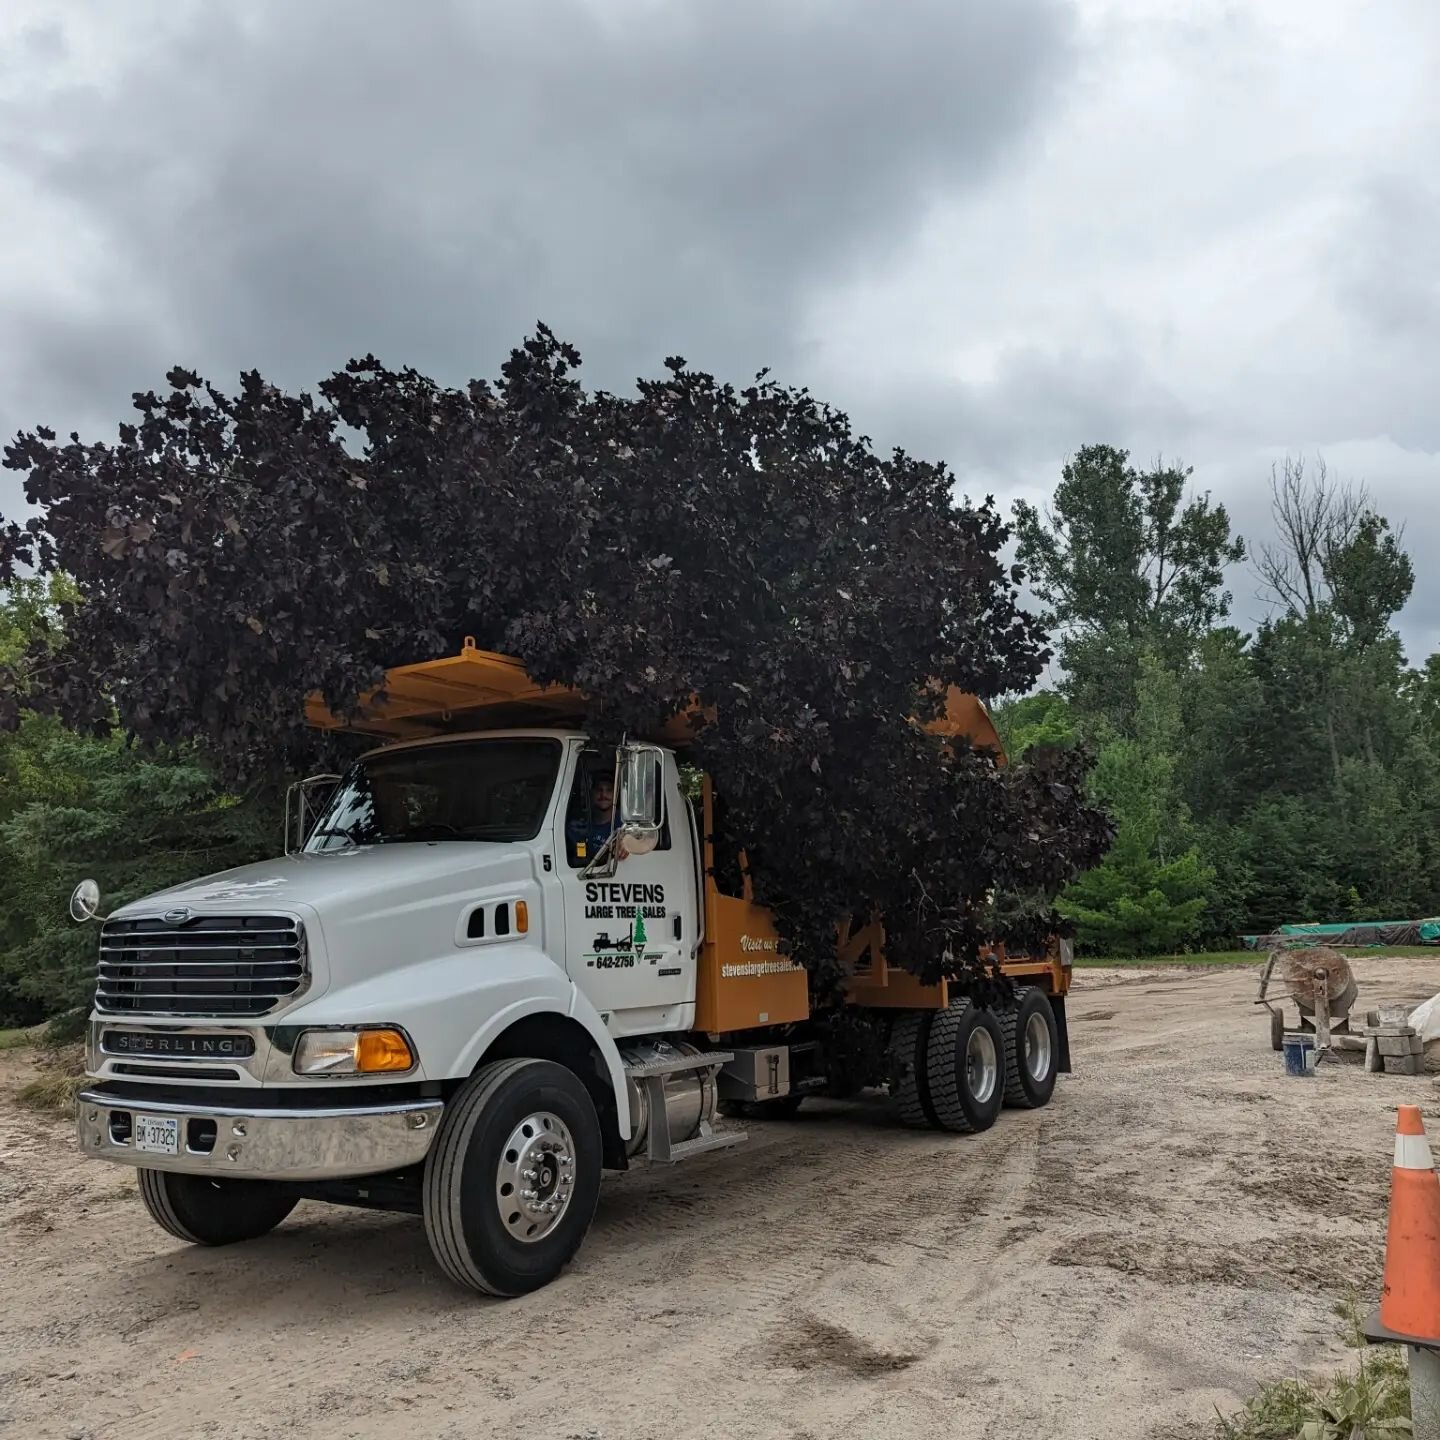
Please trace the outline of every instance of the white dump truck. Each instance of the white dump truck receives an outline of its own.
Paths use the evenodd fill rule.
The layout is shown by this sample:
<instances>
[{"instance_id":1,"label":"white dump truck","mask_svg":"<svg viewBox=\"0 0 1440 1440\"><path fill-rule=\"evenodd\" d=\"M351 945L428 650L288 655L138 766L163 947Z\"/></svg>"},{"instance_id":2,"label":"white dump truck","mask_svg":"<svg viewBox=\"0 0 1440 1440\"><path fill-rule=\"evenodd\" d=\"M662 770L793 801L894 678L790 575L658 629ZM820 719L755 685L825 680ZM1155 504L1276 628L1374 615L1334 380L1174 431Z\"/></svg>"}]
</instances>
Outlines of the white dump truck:
<instances>
[{"instance_id":1,"label":"white dump truck","mask_svg":"<svg viewBox=\"0 0 1440 1440\"><path fill-rule=\"evenodd\" d=\"M179 885L101 917L93 883L77 888L72 914L101 921L98 977L77 1126L85 1155L138 1167L141 1196L153 1219L183 1241L215 1245L257 1238L281 1222L301 1198L419 1213L439 1265L461 1286L513 1297L548 1283L577 1251L593 1218L603 1169L679 1161L745 1141L737 1121L791 1115L806 1097L887 1085L901 1122L962 1133L988 1129L1004 1105L1043 1106L1069 1062L1064 1003L1070 979L1069 945L996 957L1017 983L1015 1004L994 1012L886 964L882 921L837 926L847 1020L874 1043L836 1047L823 1014L812 1015L806 973L782 954L769 912L754 903L744 856L726 843L722 809L709 780L682 767L688 725L605 751L582 732L582 696L534 684L517 661L467 645L459 655L391 670L384 687L343 720L312 698L312 724L363 731L385 741L347 771L291 786L283 857ZM999 747L983 705L954 691L937 730Z\"/></svg>"}]
</instances>

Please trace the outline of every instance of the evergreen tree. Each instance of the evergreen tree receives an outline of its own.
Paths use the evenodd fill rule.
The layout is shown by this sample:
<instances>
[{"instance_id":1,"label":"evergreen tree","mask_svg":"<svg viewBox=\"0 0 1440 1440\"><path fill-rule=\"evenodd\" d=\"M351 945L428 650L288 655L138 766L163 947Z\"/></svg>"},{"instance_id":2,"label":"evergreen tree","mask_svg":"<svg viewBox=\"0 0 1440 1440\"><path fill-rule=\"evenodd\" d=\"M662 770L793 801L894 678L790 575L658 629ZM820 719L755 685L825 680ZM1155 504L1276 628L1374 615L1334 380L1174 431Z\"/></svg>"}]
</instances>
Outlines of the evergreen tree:
<instances>
[{"instance_id":1,"label":"evergreen tree","mask_svg":"<svg viewBox=\"0 0 1440 1440\"><path fill-rule=\"evenodd\" d=\"M280 845L280 821L274 797L261 793L238 799L223 792L193 746L143 753L116 734L84 736L65 730L55 718L25 714L16 730L0 734L0 1025L30 1024L85 1003L94 983L98 937L94 926L78 926L68 917L67 900L76 883L87 875L99 880L106 907L119 905L165 886L273 853ZM61 643L57 606L71 597L61 580L51 587L24 581L0 601L0 652L13 660L39 635Z\"/></svg>"},{"instance_id":2,"label":"evergreen tree","mask_svg":"<svg viewBox=\"0 0 1440 1440\"><path fill-rule=\"evenodd\" d=\"M1176 953L1196 934L1212 877L1194 848L1168 864L1159 863L1148 853L1139 834L1122 828L1115 844L1103 863L1071 885L1060 900L1060 911L1077 926L1077 940L1092 953L1120 956Z\"/></svg>"},{"instance_id":3,"label":"evergreen tree","mask_svg":"<svg viewBox=\"0 0 1440 1440\"><path fill-rule=\"evenodd\" d=\"M1079 739L1076 720L1066 699L1055 691L1041 690L1024 697L1007 701L995 707L992 712L992 719L1007 754L1012 760L1021 760L1034 746L1073 746Z\"/></svg>"},{"instance_id":4,"label":"evergreen tree","mask_svg":"<svg viewBox=\"0 0 1440 1440\"><path fill-rule=\"evenodd\" d=\"M1101 864L1071 884L1058 902L1062 914L1076 925L1078 942L1088 950L1120 955L1179 949L1195 936L1213 877L1193 843L1187 808L1178 792L1177 759L1181 743L1182 721L1179 682L1156 655L1147 652L1140 659L1134 738L1115 738L1100 752L1093 778L1094 792L1117 819L1116 842Z\"/></svg>"}]
</instances>

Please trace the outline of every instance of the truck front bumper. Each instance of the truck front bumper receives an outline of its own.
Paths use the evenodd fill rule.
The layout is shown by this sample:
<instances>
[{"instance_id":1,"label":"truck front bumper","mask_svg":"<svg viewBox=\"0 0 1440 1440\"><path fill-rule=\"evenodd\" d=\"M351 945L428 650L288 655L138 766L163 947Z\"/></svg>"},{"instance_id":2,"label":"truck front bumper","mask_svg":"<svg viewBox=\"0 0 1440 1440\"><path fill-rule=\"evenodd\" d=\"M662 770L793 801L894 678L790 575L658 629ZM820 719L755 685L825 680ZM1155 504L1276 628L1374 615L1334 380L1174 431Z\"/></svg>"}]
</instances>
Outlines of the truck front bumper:
<instances>
[{"instance_id":1,"label":"truck front bumper","mask_svg":"<svg viewBox=\"0 0 1440 1440\"><path fill-rule=\"evenodd\" d=\"M443 1109L440 1099L421 1099L385 1105L305 1109L271 1109L260 1105L198 1104L142 1100L90 1089L78 1095L78 1131L80 1148L86 1156L143 1167L209 1176L290 1181L312 1181L382 1174L422 1163L433 1141ZM175 1120L175 1153L136 1149L136 1116Z\"/></svg>"}]
</instances>

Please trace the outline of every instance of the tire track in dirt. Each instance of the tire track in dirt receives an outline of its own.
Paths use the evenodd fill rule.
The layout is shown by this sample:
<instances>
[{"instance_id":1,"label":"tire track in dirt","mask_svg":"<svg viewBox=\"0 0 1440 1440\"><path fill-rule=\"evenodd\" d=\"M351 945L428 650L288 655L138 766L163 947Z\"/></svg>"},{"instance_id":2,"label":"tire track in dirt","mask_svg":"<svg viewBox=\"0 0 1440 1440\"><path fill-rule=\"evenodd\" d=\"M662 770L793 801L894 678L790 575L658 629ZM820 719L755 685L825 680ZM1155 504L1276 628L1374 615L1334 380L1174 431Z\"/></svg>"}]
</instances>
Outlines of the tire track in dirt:
<instances>
[{"instance_id":1,"label":"tire track in dirt","mask_svg":"<svg viewBox=\"0 0 1440 1440\"><path fill-rule=\"evenodd\" d=\"M593 1233L570 1271L541 1294L511 1303L480 1301L439 1279L417 1220L307 1205L267 1239L228 1251L178 1246L145 1219L127 1171L80 1162L67 1131L0 1101L0 1261L23 1301L0 1312L0 1425L37 1440L83 1430L91 1440L232 1440L503 1436L791 1440L840 1434L898 1440L945 1434L1139 1440L1237 1402L1246 1377L1286 1373L1331 1359L1331 1297L1283 1266L1286 1245L1331 1246L1341 1274L1382 1254L1385 1182L1397 1099L1418 1099L1435 1115L1433 1082L1387 1082L1339 1067L1302 1083L1284 1078L1251 1005L1254 976L1207 972L1151 984L1106 984L1072 1009L1075 1069L1046 1111L1008 1112L984 1135L951 1137L891 1129L877 1104L817 1104L790 1124L756 1124L741 1150L606 1180ZM1440 962L1366 969L1361 988L1379 998L1392 973L1412 987L1422 968L1440 989ZM1226 1267L1227 1246L1249 1263Z\"/></svg>"}]
</instances>

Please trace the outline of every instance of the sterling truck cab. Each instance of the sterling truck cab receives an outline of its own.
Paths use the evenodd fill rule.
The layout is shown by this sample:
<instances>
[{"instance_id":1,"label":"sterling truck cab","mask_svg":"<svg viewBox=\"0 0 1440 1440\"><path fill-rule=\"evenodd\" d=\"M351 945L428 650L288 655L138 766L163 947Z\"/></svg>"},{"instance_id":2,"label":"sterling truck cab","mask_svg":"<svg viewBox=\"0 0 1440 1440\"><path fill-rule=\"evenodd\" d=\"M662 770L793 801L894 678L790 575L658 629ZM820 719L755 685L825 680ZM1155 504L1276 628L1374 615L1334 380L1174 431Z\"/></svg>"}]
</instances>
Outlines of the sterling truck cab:
<instances>
[{"instance_id":1,"label":"sterling truck cab","mask_svg":"<svg viewBox=\"0 0 1440 1440\"><path fill-rule=\"evenodd\" d=\"M881 924L845 922L837 931L849 1016L872 1032L877 1065L842 1057L828 1042L824 1015L812 1015L806 973L783 955L769 913L754 903L742 858L728 853L710 781L683 775L674 745L642 742L604 751L566 721L579 697L533 686L516 662L468 647L456 658L391 671L384 693L344 720L312 701L311 721L398 739L359 758L347 773L298 786L284 856L153 894L104 918L78 1125L85 1154L138 1167L142 1198L155 1220L181 1240L214 1245L255 1238L277 1225L302 1197L421 1213L437 1261L456 1282L499 1296L525 1293L553 1279L581 1244L594 1211L602 1172L641 1157L660 1164L743 1143L746 1132L723 1121L792 1113L805 1095L887 1084L903 1122L965 1132L993 1125L1003 1104L1044 1105L1068 1057L1064 1011L1069 949L1058 942L1041 956L999 956L1020 985L1015 1005L994 1013L885 965ZM98 918L94 887L81 885L71 906L77 918Z\"/></svg>"}]
</instances>

